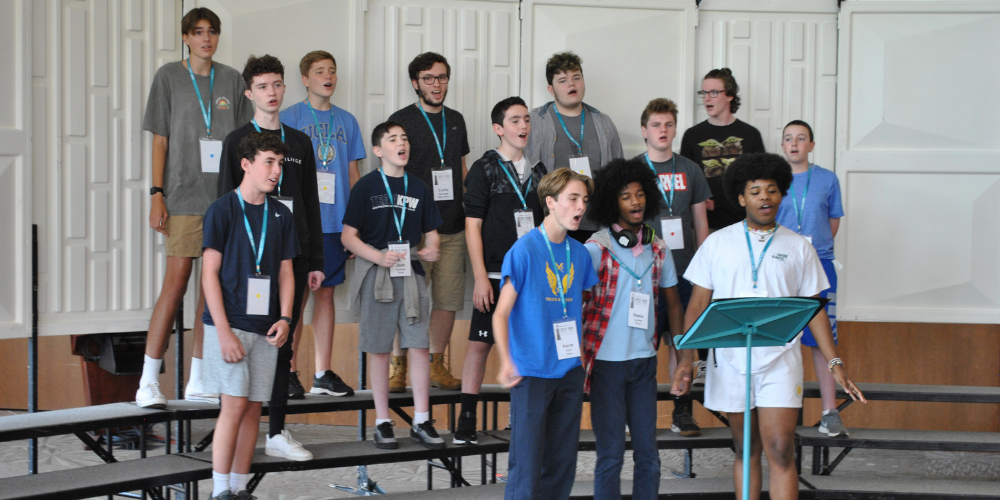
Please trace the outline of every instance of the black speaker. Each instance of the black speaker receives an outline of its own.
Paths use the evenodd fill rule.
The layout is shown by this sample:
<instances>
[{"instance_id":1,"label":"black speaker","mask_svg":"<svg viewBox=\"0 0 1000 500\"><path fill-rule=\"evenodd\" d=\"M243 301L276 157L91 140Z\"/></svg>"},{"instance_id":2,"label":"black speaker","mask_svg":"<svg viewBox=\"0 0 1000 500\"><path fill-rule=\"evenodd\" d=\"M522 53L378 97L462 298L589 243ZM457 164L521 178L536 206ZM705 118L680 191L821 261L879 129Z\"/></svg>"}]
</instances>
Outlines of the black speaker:
<instances>
[{"instance_id":1,"label":"black speaker","mask_svg":"<svg viewBox=\"0 0 1000 500\"><path fill-rule=\"evenodd\" d=\"M142 374L146 344L146 332L125 332L99 335L92 337L100 341L98 364L101 368L113 374L120 375ZM162 365L159 373L165 373Z\"/></svg>"}]
</instances>

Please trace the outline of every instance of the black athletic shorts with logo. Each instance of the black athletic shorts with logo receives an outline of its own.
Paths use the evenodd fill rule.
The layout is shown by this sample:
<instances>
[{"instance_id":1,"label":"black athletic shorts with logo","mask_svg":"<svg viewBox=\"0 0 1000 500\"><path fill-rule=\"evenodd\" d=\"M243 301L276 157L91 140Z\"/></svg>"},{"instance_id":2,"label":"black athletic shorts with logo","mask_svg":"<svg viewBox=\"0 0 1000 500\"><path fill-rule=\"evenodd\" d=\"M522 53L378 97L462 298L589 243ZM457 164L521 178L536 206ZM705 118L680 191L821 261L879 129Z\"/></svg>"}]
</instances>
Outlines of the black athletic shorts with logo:
<instances>
[{"instance_id":1,"label":"black athletic shorts with logo","mask_svg":"<svg viewBox=\"0 0 1000 500\"><path fill-rule=\"evenodd\" d=\"M489 279L492 288L494 303L490 305L490 310L484 313L474 306L473 308L470 325L469 340L492 344L494 343L492 322L493 318L493 313L500 294L500 280L496 279Z\"/></svg>"}]
</instances>

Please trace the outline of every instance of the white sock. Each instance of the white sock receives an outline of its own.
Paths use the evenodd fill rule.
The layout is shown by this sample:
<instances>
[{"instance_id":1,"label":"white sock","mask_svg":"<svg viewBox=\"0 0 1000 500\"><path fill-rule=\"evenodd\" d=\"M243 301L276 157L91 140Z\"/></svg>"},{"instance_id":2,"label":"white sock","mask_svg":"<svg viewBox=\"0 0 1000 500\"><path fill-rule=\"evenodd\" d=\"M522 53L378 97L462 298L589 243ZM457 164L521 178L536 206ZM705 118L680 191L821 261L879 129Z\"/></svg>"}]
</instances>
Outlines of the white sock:
<instances>
[{"instance_id":1,"label":"white sock","mask_svg":"<svg viewBox=\"0 0 1000 500\"><path fill-rule=\"evenodd\" d=\"M226 491L230 489L230 474L225 474L214 471L212 475L214 484L212 496L215 497Z\"/></svg>"},{"instance_id":2,"label":"white sock","mask_svg":"<svg viewBox=\"0 0 1000 500\"><path fill-rule=\"evenodd\" d=\"M229 482L230 491L235 494L246 490L247 485L249 481L250 474L230 473L230 484Z\"/></svg>"},{"instance_id":3,"label":"white sock","mask_svg":"<svg viewBox=\"0 0 1000 500\"><path fill-rule=\"evenodd\" d=\"M430 418L430 412L415 412L415 415L413 419L413 425L414 427L425 422L427 422Z\"/></svg>"},{"instance_id":4,"label":"white sock","mask_svg":"<svg viewBox=\"0 0 1000 500\"><path fill-rule=\"evenodd\" d=\"M327 372L323 371L318 371L317 373L316 371L315 378L317 379L321 378Z\"/></svg>"},{"instance_id":5,"label":"white sock","mask_svg":"<svg viewBox=\"0 0 1000 500\"><path fill-rule=\"evenodd\" d=\"M375 423L376 427L386 422L391 422L391 419L376 419Z\"/></svg>"},{"instance_id":6,"label":"white sock","mask_svg":"<svg viewBox=\"0 0 1000 500\"><path fill-rule=\"evenodd\" d=\"M825 416L829 414L831 410L824 410L822 413L823 416Z\"/></svg>"},{"instance_id":7,"label":"white sock","mask_svg":"<svg viewBox=\"0 0 1000 500\"><path fill-rule=\"evenodd\" d=\"M191 365L188 386L194 388L201 389L202 363L202 359L191 357Z\"/></svg>"},{"instance_id":8,"label":"white sock","mask_svg":"<svg viewBox=\"0 0 1000 500\"><path fill-rule=\"evenodd\" d=\"M140 386L144 386L153 382L158 382L159 373L163 360L161 359L156 359L152 358L147 355L144 355L144 361L142 373L140 381Z\"/></svg>"}]
</instances>

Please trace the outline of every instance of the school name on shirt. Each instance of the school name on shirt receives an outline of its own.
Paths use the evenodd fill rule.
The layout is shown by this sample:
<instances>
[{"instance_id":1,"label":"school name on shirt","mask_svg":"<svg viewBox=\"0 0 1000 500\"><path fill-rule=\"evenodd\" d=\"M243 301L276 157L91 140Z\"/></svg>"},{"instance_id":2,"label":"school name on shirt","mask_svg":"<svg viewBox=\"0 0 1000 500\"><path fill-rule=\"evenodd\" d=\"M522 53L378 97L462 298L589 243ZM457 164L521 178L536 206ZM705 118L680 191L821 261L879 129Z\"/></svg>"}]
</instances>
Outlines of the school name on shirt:
<instances>
[{"instance_id":1,"label":"school name on shirt","mask_svg":"<svg viewBox=\"0 0 1000 500\"><path fill-rule=\"evenodd\" d=\"M289 162L294 163L301 165L302 164L302 160L298 158L295 158L287 156L284 158L284 162L287 163Z\"/></svg>"},{"instance_id":2,"label":"school name on shirt","mask_svg":"<svg viewBox=\"0 0 1000 500\"><path fill-rule=\"evenodd\" d=\"M323 140L328 137L333 137L336 141L346 145L347 143L346 133L343 126L337 126L336 134L331 134L329 124L320 124L318 128L314 125L308 125L300 130L309 135L312 140Z\"/></svg>"},{"instance_id":3,"label":"school name on shirt","mask_svg":"<svg viewBox=\"0 0 1000 500\"><path fill-rule=\"evenodd\" d=\"M682 172L683 173L677 173L673 175L673 190L682 191L688 191L686 174ZM666 186L670 185L671 174L659 174L660 181L662 185Z\"/></svg>"},{"instance_id":4,"label":"school name on shirt","mask_svg":"<svg viewBox=\"0 0 1000 500\"><path fill-rule=\"evenodd\" d=\"M395 203L391 203L388 194L382 194L373 196L370 198L373 209L396 208L403 208L411 211L415 211L420 200L417 198L401 195L395 195Z\"/></svg>"}]
</instances>

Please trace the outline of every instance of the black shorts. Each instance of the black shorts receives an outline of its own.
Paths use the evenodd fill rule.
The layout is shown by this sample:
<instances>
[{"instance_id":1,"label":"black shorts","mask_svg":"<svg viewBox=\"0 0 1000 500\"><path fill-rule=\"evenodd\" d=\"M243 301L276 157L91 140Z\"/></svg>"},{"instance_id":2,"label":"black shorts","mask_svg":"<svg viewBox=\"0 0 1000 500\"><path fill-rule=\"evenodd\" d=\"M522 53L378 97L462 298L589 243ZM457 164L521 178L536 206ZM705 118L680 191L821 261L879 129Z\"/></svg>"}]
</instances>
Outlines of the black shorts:
<instances>
[{"instance_id":1,"label":"black shorts","mask_svg":"<svg viewBox=\"0 0 1000 500\"><path fill-rule=\"evenodd\" d=\"M500 294L500 280L496 279L489 279L493 292L494 302L488 312L481 312L474 305L471 318L468 340L472 341L476 341L490 344L494 344L493 330L492 323L494 310Z\"/></svg>"}]
</instances>

